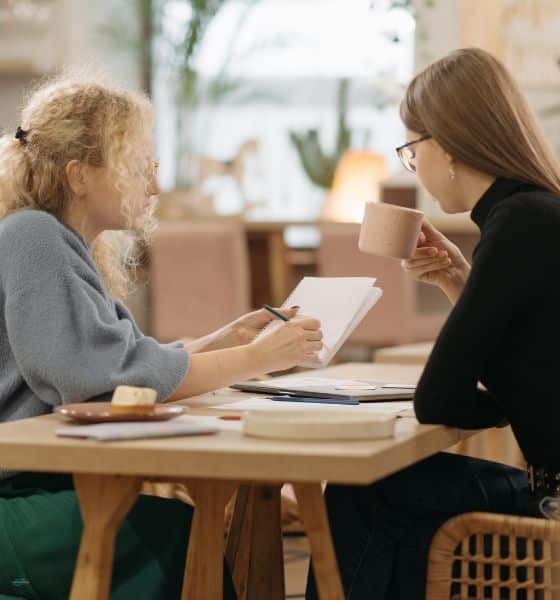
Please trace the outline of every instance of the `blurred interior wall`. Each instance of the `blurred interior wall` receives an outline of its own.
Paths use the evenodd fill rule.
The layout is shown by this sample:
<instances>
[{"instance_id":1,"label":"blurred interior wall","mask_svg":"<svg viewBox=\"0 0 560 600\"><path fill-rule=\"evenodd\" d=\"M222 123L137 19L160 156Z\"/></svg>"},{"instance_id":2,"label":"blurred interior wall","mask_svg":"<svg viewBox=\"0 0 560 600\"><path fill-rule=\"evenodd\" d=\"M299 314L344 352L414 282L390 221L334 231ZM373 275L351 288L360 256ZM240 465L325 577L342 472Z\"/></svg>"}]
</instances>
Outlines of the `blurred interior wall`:
<instances>
[{"instance_id":1,"label":"blurred interior wall","mask_svg":"<svg viewBox=\"0 0 560 600\"><path fill-rule=\"evenodd\" d=\"M0 129L10 131L17 126L24 95L36 82L63 69L81 70L87 72L101 71L116 83L131 89L138 89L140 85L140 67L133 45L139 30L139 18L135 11L135 2L120 2L116 0L51 0L49 17L37 22L21 20L0 22ZM118 27L119 22L123 27L120 37L107 31L107 25Z\"/></svg>"}]
</instances>

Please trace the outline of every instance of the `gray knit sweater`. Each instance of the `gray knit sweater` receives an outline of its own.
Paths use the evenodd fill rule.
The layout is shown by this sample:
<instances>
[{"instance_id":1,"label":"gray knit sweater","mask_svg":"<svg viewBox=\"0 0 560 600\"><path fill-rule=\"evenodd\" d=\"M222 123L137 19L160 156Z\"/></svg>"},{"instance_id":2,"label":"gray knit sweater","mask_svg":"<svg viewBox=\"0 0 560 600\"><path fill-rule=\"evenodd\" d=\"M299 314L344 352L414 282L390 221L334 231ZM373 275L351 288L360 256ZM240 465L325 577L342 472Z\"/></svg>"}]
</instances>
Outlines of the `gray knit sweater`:
<instances>
[{"instance_id":1,"label":"gray knit sweater","mask_svg":"<svg viewBox=\"0 0 560 600\"><path fill-rule=\"evenodd\" d=\"M111 299L92 259L90 248L76 233L50 214L35 210L23 210L0 219L0 421L15 420L51 412L56 405L93 399L108 400L115 387L121 384L150 387L157 390L159 401L168 398L186 374L189 364L189 356L181 343L163 344L141 333L125 306Z\"/></svg>"}]
</instances>

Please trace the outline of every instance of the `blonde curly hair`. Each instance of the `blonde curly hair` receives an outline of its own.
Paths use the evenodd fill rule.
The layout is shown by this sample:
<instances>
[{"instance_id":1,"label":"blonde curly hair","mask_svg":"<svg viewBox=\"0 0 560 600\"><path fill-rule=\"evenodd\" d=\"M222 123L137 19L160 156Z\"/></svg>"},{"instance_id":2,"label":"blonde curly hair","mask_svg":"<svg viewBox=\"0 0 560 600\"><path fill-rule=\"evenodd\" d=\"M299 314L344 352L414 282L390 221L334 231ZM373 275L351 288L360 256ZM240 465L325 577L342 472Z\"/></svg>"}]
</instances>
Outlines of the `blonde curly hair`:
<instances>
[{"instance_id":1,"label":"blonde curly hair","mask_svg":"<svg viewBox=\"0 0 560 600\"><path fill-rule=\"evenodd\" d=\"M15 211L29 209L43 210L62 220L64 212L72 198L64 167L73 159L95 167L107 167L121 198L121 208L130 230L121 232L108 231L98 236L92 244L92 255L112 297L122 299L131 291L137 258L135 251L136 242L148 240L155 227L153 211L149 212L138 222L132 223L132 208L135 198L130 197L130 178L142 178L145 186L149 186L149 169L143 163L140 141L145 133L151 131L152 111L150 100L142 94L120 89L102 82L99 78L89 79L74 75L61 75L42 84L30 94L23 108L20 125L27 133L25 140L16 139L13 133L0 137L0 219Z\"/></svg>"}]
</instances>

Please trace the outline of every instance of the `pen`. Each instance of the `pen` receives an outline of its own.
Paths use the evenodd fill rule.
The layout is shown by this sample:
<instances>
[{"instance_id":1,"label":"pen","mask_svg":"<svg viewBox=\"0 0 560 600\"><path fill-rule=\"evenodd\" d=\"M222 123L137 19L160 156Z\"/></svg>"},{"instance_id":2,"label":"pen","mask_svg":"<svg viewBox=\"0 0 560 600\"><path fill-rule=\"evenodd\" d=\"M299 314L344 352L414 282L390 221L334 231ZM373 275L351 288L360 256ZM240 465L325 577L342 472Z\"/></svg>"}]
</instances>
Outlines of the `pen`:
<instances>
[{"instance_id":1,"label":"pen","mask_svg":"<svg viewBox=\"0 0 560 600\"><path fill-rule=\"evenodd\" d=\"M360 403L358 399L349 397L340 397L336 398L332 397L328 398L322 397L308 397L292 395L276 395L267 397L269 399L275 401L298 402L322 404L351 405L359 405Z\"/></svg>"},{"instance_id":2,"label":"pen","mask_svg":"<svg viewBox=\"0 0 560 600\"><path fill-rule=\"evenodd\" d=\"M279 319L285 322L287 322L289 319L279 312L272 307L267 304L264 304L263 307L266 310L271 314L278 318Z\"/></svg>"}]
</instances>

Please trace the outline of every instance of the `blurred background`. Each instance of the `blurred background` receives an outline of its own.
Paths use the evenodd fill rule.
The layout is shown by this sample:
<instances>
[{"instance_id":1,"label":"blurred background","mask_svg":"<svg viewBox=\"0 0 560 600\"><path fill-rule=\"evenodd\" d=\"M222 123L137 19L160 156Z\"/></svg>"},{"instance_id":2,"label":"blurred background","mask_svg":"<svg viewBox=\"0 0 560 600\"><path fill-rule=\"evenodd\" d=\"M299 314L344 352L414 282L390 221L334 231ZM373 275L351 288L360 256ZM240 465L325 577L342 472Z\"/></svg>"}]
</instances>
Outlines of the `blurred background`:
<instances>
[{"instance_id":1,"label":"blurred background","mask_svg":"<svg viewBox=\"0 0 560 600\"><path fill-rule=\"evenodd\" d=\"M15 131L24 94L35 82L67 66L105 71L119 84L148 92L155 106L155 156L160 159L160 181L163 191L158 209L161 227L139 273L138 288L128 300L142 329L163 340L201 335L263 302L281 304L299 279L306 275L340 276L365 275L377 277L386 295L353 336L340 358L370 358L377 348L434 340L449 309L439 291L408 281L396 261L358 254L357 237L365 201L381 201L419 208L470 256L478 235L467 215L445 217L399 162L393 149L404 142L404 132L397 113L402 92L415 72L455 48L474 44L488 49L508 64L537 112L557 153L560 149L560 7L558 0L101 0L0 0L0 128Z\"/></svg>"}]
</instances>

